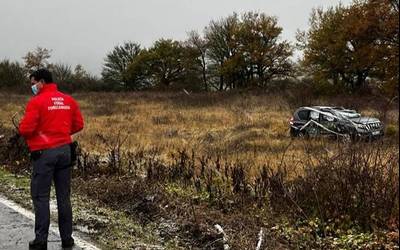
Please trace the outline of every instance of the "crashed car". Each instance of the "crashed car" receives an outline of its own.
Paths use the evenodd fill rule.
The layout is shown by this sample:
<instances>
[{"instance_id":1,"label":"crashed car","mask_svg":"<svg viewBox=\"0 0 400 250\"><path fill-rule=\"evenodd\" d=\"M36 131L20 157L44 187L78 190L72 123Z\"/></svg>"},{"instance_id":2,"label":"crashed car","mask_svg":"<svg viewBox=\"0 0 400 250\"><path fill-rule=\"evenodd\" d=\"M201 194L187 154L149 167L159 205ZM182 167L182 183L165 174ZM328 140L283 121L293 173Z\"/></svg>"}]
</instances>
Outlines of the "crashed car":
<instances>
[{"instance_id":1,"label":"crashed car","mask_svg":"<svg viewBox=\"0 0 400 250\"><path fill-rule=\"evenodd\" d=\"M313 106L311 107L302 107L296 110L289 122L290 124L290 135L293 137L313 137L326 136L338 138L355 139L374 139L382 137L384 134L384 127L382 123L379 119L370 117L364 117L359 113L357 111L341 107L319 106Z\"/></svg>"}]
</instances>

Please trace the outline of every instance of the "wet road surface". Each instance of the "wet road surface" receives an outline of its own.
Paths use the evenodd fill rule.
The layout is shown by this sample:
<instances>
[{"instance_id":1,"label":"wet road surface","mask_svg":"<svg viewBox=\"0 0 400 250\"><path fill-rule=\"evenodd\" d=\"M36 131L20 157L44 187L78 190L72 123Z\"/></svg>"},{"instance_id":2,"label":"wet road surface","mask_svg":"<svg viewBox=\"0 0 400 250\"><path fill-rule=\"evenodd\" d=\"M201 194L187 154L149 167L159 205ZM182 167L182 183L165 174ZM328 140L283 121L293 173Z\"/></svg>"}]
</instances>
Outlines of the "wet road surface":
<instances>
[{"instance_id":1,"label":"wet road surface","mask_svg":"<svg viewBox=\"0 0 400 250\"><path fill-rule=\"evenodd\" d=\"M14 203L1 196L0 197L0 250L24 250L29 249L28 242L34 238L34 225L33 214ZM49 231L48 246L48 250L61 249L61 240L58 233L56 225L52 225ZM73 250L84 249L99 249L92 245L74 236L77 246L74 246Z\"/></svg>"}]
</instances>

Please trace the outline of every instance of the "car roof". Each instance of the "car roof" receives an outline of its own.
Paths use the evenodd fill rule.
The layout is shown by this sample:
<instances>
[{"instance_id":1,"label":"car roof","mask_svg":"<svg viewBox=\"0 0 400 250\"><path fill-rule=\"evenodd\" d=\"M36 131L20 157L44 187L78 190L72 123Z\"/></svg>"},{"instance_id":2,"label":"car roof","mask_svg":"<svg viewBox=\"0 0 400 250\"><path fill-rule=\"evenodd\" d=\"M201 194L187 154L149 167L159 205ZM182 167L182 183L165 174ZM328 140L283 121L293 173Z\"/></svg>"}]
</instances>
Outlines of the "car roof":
<instances>
[{"instance_id":1,"label":"car roof","mask_svg":"<svg viewBox=\"0 0 400 250\"><path fill-rule=\"evenodd\" d=\"M315 110L322 111L331 109L335 109L335 107L327 106L304 106L302 107L301 107L297 110Z\"/></svg>"},{"instance_id":2,"label":"car roof","mask_svg":"<svg viewBox=\"0 0 400 250\"><path fill-rule=\"evenodd\" d=\"M302 109L314 109L320 111L327 111L331 110L342 113L357 113L357 110L347 109L343 107L337 106L312 106L306 107L306 106L304 107L299 108Z\"/></svg>"},{"instance_id":3,"label":"car roof","mask_svg":"<svg viewBox=\"0 0 400 250\"><path fill-rule=\"evenodd\" d=\"M346 109L342 107L330 106L311 106L311 108L318 109L322 109L320 110L327 109L341 110L345 110Z\"/></svg>"},{"instance_id":4,"label":"car roof","mask_svg":"<svg viewBox=\"0 0 400 250\"><path fill-rule=\"evenodd\" d=\"M337 115L343 116L351 118L359 117L360 115L357 111L349 109L345 109L344 107L324 106L312 106L308 107L303 107L299 108L297 112L301 110L306 110L313 111L313 110L329 116L337 117ZM334 112L329 112L329 111L333 111Z\"/></svg>"}]
</instances>

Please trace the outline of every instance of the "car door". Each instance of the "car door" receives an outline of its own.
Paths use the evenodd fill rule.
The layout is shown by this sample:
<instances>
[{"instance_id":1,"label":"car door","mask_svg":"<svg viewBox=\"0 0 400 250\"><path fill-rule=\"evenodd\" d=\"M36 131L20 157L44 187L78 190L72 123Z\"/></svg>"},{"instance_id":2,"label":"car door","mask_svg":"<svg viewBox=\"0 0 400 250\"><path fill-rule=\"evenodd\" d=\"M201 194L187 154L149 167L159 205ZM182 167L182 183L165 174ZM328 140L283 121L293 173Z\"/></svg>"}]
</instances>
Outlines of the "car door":
<instances>
[{"instance_id":1,"label":"car door","mask_svg":"<svg viewBox=\"0 0 400 250\"><path fill-rule=\"evenodd\" d=\"M325 135L326 134L333 134L330 131L339 132L338 131L338 118L331 112L328 111L324 113L326 114L321 114L320 117L320 123L326 128L330 130L331 131L324 130Z\"/></svg>"},{"instance_id":2,"label":"car door","mask_svg":"<svg viewBox=\"0 0 400 250\"><path fill-rule=\"evenodd\" d=\"M293 125L298 128L300 128L306 124L309 120L309 118L310 110L304 109L299 109L301 110L297 111L296 118L298 118L294 120L294 124Z\"/></svg>"},{"instance_id":3,"label":"car door","mask_svg":"<svg viewBox=\"0 0 400 250\"><path fill-rule=\"evenodd\" d=\"M320 112L319 112L316 110L311 110L309 113L309 120L313 120L315 123L314 123L310 123L307 127L306 130L309 136L314 137L318 137L321 132L321 128L316 124L317 122L319 125L320 121Z\"/></svg>"}]
</instances>

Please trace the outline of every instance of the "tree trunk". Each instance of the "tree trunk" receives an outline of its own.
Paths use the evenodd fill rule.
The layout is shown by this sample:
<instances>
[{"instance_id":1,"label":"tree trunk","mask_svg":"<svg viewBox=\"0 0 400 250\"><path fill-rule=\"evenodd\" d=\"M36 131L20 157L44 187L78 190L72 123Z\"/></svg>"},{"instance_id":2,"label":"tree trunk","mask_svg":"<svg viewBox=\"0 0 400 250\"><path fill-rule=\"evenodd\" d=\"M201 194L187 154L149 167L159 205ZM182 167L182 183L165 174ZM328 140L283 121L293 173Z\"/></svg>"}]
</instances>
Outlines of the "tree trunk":
<instances>
[{"instance_id":1,"label":"tree trunk","mask_svg":"<svg viewBox=\"0 0 400 250\"><path fill-rule=\"evenodd\" d=\"M162 78L160 82L162 86L167 86L167 88L170 84L170 81L166 78Z\"/></svg>"},{"instance_id":2,"label":"tree trunk","mask_svg":"<svg viewBox=\"0 0 400 250\"><path fill-rule=\"evenodd\" d=\"M347 87L350 87L351 91L353 91L355 87L354 86L354 80L350 77L346 77L345 73L341 72L343 73L340 73L341 76Z\"/></svg>"},{"instance_id":3,"label":"tree trunk","mask_svg":"<svg viewBox=\"0 0 400 250\"><path fill-rule=\"evenodd\" d=\"M262 65L258 64L257 67L257 74L259 78L260 85L263 86L265 85L264 78L264 73L262 69Z\"/></svg>"},{"instance_id":4,"label":"tree trunk","mask_svg":"<svg viewBox=\"0 0 400 250\"><path fill-rule=\"evenodd\" d=\"M220 74L220 82L219 91L223 91L224 89L224 78L221 72ZM224 62L220 62L220 65L222 69L223 63Z\"/></svg>"},{"instance_id":5,"label":"tree trunk","mask_svg":"<svg viewBox=\"0 0 400 250\"><path fill-rule=\"evenodd\" d=\"M224 78L223 75L220 75L220 82L219 91L223 91L224 82Z\"/></svg>"},{"instance_id":6,"label":"tree trunk","mask_svg":"<svg viewBox=\"0 0 400 250\"><path fill-rule=\"evenodd\" d=\"M356 88L359 89L365 87L365 82L366 78L364 72L359 72L361 71L357 72Z\"/></svg>"},{"instance_id":7,"label":"tree trunk","mask_svg":"<svg viewBox=\"0 0 400 250\"><path fill-rule=\"evenodd\" d=\"M339 79L337 78L339 78L337 73L334 73L333 76L333 82L334 86L337 86L339 81Z\"/></svg>"},{"instance_id":8,"label":"tree trunk","mask_svg":"<svg viewBox=\"0 0 400 250\"><path fill-rule=\"evenodd\" d=\"M208 90L207 77L206 72L207 74L206 69L206 64L204 55L202 55L202 76L203 80L204 88L207 93Z\"/></svg>"}]
</instances>

